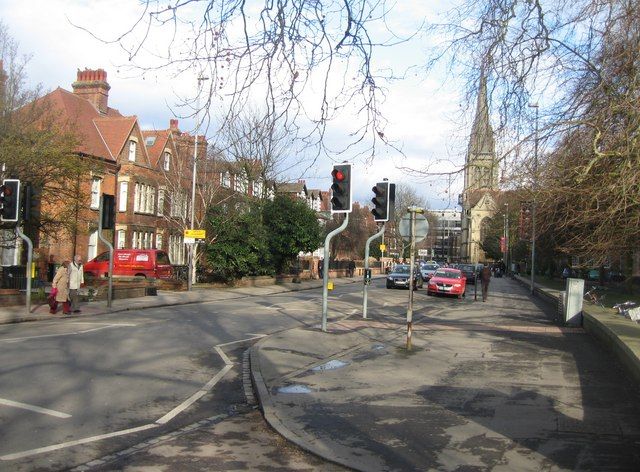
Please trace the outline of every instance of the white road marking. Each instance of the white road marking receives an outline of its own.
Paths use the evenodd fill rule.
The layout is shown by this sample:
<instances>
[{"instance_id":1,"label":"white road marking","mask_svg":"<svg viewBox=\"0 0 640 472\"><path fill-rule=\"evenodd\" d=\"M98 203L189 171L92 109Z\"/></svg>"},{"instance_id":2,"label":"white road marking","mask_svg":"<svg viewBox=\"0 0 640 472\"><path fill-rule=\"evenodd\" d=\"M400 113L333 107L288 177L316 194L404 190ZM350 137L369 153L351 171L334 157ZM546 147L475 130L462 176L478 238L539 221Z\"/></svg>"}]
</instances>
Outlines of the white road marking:
<instances>
[{"instance_id":1,"label":"white road marking","mask_svg":"<svg viewBox=\"0 0 640 472\"><path fill-rule=\"evenodd\" d=\"M101 330L111 328L124 327L128 327L137 326L136 324L126 323L119 324L112 324L81 330L73 331L65 333L55 333L43 335L30 336L24 337L14 338L0 339L0 342L9 343L14 343L28 340L45 338L67 336L75 335L84 334Z\"/></svg>"},{"instance_id":2,"label":"white road marking","mask_svg":"<svg viewBox=\"0 0 640 472\"><path fill-rule=\"evenodd\" d=\"M6 399L0 398L0 405L4 405L17 408L28 410L39 413L60 418L70 418L72 415L65 413L40 407L33 405L27 404Z\"/></svg>"},{"instance_id":3,"label":"white road marking","mask_svg":"<svg viewBox=\"0 0 640 472\"><path fill-rule=\"evenodd\" d=\"M0 456L0 460L7 461L19 459L42 453L49 452L66 448L98 441L109 438L121 436L158 427L158 424L146 424L146 425L134 428L127 429L81 439L30 450Z\"/></svg>"},{"instance_id":4,"label":"white road marking","mask_svg":"<svg viewBox=\"0 0 640 472\"><path fill-rule=\"evenodd\" d=\"M253 336L251 338L247 338L239 340L226 343L224 343L216 345L216 347L222 347L240 343L248 341L255 339L258 339L267 336L266 334L260 334L246 333L251 336Z\"/></svg>"},{"instance_id":5,"label":"white road marking","mask_svg":"<svg viewBox=\"0 0 640 472\"><path fill-rule=\"evenodd\" d=\"M106 439L130 434L158 427L168 422L201 398L206 394L233 368L233 364L221 348L221 347L267 336L263 334L259 334L254 337L221 344L214 346L214 349L218 354L226 365L199 390L179 405L153 423L138 427L90 437L30 450L0 456L0 460L7 461L19 459L39 454Z\"/></svg>"},{"instance_id":6,"label":"white road marking","mask_svg":"<svg viewBox=\"0 0 640 472\"><path fill-rule=\"evenodd\" d=\"M227 365L215 375L202 389L195 393L178 406L162 417L154 422L159 425L165 424L194 403L207 393L218 381L222 379L233 366L234 365Z\"/></svg>"}]
</instances>

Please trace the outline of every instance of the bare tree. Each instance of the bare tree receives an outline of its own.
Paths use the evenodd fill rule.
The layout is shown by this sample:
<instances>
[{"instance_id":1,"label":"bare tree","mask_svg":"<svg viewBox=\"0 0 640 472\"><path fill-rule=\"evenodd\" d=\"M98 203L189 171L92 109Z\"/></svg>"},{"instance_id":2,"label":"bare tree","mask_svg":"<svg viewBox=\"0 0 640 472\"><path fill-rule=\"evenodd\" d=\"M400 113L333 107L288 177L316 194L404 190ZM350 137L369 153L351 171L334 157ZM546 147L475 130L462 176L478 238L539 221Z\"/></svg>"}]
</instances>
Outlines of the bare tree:
<instances>
[{"instance_id":1,"label":"bare tree","mask_svg":"<svg viewBox=\"0 0 640 472\"><path fill-rule=\"evenodd\" d=\"M393 74L387 69L376 70L372 64L376 47L388 47L403 40L392 33L385 19L392 6L383 0L293 0L289 1L203 0L161 2L146 0L140 2L140 15L116 38L100 40L117 44L127 52L130 62L144 71L167 70L179 76L197 73L208 78L209 94L205 109L223 99L227 120L233 121L247 105L256 102L264 109L271 123L279 122L290 136L310 146L327 151L323 146L328 122L342 114L352 118L354 112L362 118L348 134L352 137L349 146L357 146L364 155L373 156L376 146L385 139L383 119L378 108L383 97L381 83ZM375 39L372 30L382 39Z\"/></svg>"}]
</instances>

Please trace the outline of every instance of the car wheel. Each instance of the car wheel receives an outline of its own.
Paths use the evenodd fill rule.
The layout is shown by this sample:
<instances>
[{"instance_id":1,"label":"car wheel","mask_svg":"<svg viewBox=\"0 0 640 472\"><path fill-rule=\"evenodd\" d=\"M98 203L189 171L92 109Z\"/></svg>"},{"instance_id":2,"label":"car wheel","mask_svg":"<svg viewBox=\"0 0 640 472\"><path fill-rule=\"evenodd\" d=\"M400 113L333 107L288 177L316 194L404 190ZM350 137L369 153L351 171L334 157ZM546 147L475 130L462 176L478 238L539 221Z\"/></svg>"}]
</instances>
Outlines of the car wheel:
<instances>
[{"instance_id":1,"label":"car wheel","mask_svg":"<svg viewBox=\"0 0 640 472\"><path fill-rule=\"evenodd\" d=\"M387 282L386 287L387 289L391 289L393 287L388 283Z\"/></svg>"}]
</instances>

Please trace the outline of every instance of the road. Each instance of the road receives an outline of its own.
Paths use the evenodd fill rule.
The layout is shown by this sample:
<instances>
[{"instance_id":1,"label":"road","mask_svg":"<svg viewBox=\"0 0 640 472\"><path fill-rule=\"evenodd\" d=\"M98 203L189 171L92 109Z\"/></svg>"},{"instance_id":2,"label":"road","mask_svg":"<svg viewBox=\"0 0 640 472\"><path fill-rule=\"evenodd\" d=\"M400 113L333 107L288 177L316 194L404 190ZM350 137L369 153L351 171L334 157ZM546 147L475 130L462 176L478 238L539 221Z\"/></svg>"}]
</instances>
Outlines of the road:
<instances>
[{"instance_id":1,"label":"road","mask_svg":"<svg viewBox=\"0 0 640 472\"><path fill-rule=\"evenodd\" d=\"M250 429L260 429L260 418L244 396L248 386L243 380L243 353L262 336L301 325L316 325L320 323L321 290L315 289L268 296L243 297L222 302L195 304L98 316L0 326L0 436L0 470L68 469L102 459L94 465L115 461L126 462L126 457L142 447L151 446L157 438L170 438L178 434L194 434L194 428L240 428L241 418L248 418ZM379 280L370 288L369 306L372 313L382 310L388 318L402 318L406 310L407 291L382 289L383 281ZM330 297L330 319L360 315L362 285L357 283L337 287ZM283 448L279 439L265 429L262 436L271 435L267 450ZM416 297L416 314L430 302L424 295ZM304 453L291 451L291 470L295 470L297 458ZM313 463L316 459L307 457L302 463ZM287 469L278 458L278 468ZM326 465L326 470L336 470L336 466ZM313 470L321 470L318 462Z\"/></svg>"}]
</instances>

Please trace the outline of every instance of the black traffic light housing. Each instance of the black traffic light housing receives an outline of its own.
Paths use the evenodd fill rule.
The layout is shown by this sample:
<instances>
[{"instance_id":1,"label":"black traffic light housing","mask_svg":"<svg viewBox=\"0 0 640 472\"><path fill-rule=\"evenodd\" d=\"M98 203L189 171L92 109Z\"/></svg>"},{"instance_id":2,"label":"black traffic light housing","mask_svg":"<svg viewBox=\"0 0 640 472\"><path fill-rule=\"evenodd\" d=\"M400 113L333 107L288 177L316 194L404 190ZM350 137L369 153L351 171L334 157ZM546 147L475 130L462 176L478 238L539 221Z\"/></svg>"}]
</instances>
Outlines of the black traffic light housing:
<instances>
[{"instance_id":1,"label":"black traffic light housing","mask_svg":"<svg viewBox=\"0 0 640 472\"><path fill-rule=\"evenodd\" d=\"M331 213L350 213L352 210L351 187L351 171L352 165L349 163L344 163L342 164L337 164L333 166L331 192Z\"/></svg>"},{"instance_id":2,"label":"black traffic light housing","mask_svg":"<svg viewBox=\"0 0 640 472\"><path fill-rule=\"evenodd\" d=\"M0 189L0 221L5 222L17 222L19 218L20 186L20 180L16 179L5 179Z\"/></svg>"},{"instance_id":3,"label":"black traffic light housing","mask_svg":"<svg viewBox=\"0 0 640 472\"><path fill-rule=\"evenodd\" d=\"M390 184L387 180L383 182L379 182L371 189L374 193L374 198L371 200L374 206L374 207L371 211L374 217L374 221L385 222L389 220L389 199L388 197Z\"/></svg>"},{"instance_id":4,"label":"black traffic light housing","mask_svg":"<svg viewBox=\"0 0 640 472\"><path fill-rule=\"evenodd\" d=\"M113 195L103 194L102 197L102 229L110 230L115 228L115 198Z\"/></svg>"},{"instance_id":5,"label":"black traffic light housing","mask_svg":"<svg viewBox=\"0 0 640 472\"><path fill-rule=\"evenodd\" d=\"M26 222L39 219L40 197L40 193L37 188L31 183L27 183L23 185L22 214L22 220Z\"/></svg>"}]
</instances>

